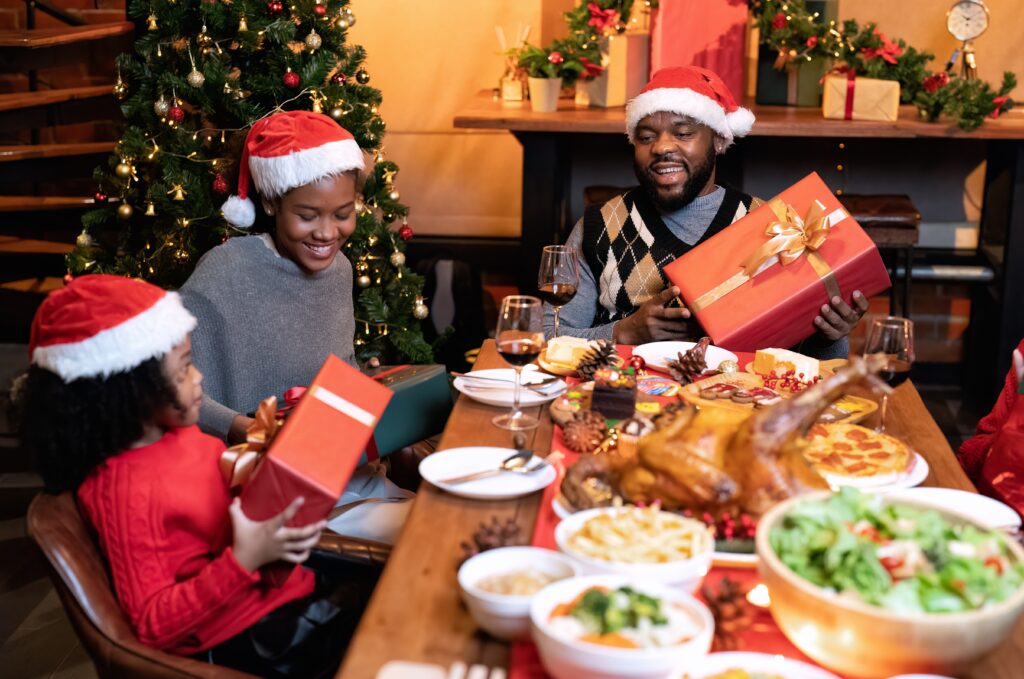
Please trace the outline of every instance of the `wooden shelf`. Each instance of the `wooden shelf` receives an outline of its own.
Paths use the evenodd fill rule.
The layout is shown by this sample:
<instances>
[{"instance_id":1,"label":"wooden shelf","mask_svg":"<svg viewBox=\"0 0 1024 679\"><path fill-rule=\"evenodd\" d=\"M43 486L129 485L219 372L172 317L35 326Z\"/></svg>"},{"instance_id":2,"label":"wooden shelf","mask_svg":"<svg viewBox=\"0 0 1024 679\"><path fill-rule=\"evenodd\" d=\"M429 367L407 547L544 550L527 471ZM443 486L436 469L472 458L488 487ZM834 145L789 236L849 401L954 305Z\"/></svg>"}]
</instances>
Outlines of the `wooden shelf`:
<instances>
[{"instance_id":1,"label":"wooden shelf","mask_svg":"<svg viewBox=\"0 0 1024 679\"><path fill-rule=\"evenodd\" d=\"M891 122L830 120L823 118L819 108L749 105L757 120L750 135L754 137L827 138L945 138L1024 140L1024 112L1012 111L995 120L988 120L977 130L967 133L946 121L929 123L920 119L914 106L901 106L898 121ZM560 100L558 112L537 113L530 110L529 102L503 102L489 92L479 94L457 113L453 121L455 128L502 130L517 132L539 132L625 134L625 116L623 107L603 109L577 107L571 99Z\"/></svg>"},{"instance_id":2,"label":"wooden shelf","mask_svg":"<svg viewBox=\"0 0 1024 679\"><path fill-rule=\"evenodd\" d=\"M4 195L0 198L0 213L49 211L62 210L80 210L92 208L95 204L94 198L82 196L36 196ZM113 198L111 202L117 202Z\"/></svg>"},{"instance_id":3,"label":"wooden shelf","mask_svg":"<svg viewBox=\"0 0 1024 679\"><path fill-rule=\"evenodd\" d=\"M23 109L33 107L48 106L86 99L103 98L113 98L112 85L99 85L83 87L20 92L0 94L0 112Z\"/></svg>"},{"instance_id":4,"label":"wooden shelf","mask_svg":"<svg viewBox=\"0 0 1024 679\"><path fill-rule=\"evenodd\" d=\"M62 46L75 43L85 42L132 34L135 26L130 22L121 22L73 27L61 27L26 30L0 30L0 48L41 49Z\"/></svg>"},{"instance_id":5,"label":"wooden shelf","mask_svg":"<svg viewBox=\"0 0 1024 679\"><path fill-rule=\"evenodd\" d=\"M114 148L114 142L90 142L86 143L52 144L0 146L0 163L10 163L29 160L66 158L70 157L96 155L105 155L111 153Z\"/></svg>"}]
</instances>

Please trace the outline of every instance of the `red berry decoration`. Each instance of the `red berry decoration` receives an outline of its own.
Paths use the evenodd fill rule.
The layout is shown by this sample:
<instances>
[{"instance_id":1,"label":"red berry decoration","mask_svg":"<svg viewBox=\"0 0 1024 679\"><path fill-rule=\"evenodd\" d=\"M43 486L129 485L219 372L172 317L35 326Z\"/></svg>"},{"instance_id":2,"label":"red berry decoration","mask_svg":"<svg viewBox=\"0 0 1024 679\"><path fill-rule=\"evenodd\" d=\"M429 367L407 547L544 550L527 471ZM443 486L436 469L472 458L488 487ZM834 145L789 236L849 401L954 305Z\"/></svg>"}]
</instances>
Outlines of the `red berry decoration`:
<instances>
[{"instance_id":1,"label":"red berry decoration","mask_svg":"<svg viewBox=\"0 0 1024 679\"><path fill-rule=\"evenodd\" d=\"M94 199L95 203L105 203L109 200L107 194L102 191L97 191L94 195Z\"/></svg>"},{"instance_id":2,"label":"red berry decoration","mask_svg":"<svg viewBox=\"0 0 1024 679\"><path fill-rule=\"evenodd\" d=\"M285 86L293 89L298 87L301 82L300 76L293 71L288 70L283 76L282 80Z\"/></svg>"},{"instance_id":3,"label":"red berry decoration","mask_svg":"<svg viewBox=\"0 0 1024 679\"><path fill-rule=\"evenodd\" d=\"M283 2L276 0L272 0L267 3L268 12L272 14L276 14L283 11Z\"/></svg>"},{"instance_id":4,"label":"red berry decoration","mask_svg":"<svg viewBox=\"0 0 1024 679\"><path fill-rule=\"evenodd\" d=\"M413 230L408 225L404 225L399 229L398 234L400 238L404 241L409 241L413 236Z\"/></svg>"},{"instance_id":5,"label":"red berry decoration","mask_svg":"<svg viewBox=\"0 0 1024 679\"><path fill-rule=\"evenodd\" d=\"M327 8L322 4L315 4L313 10L314 8L314 13L318 15L318 16L322 16L326 14Z\"/></svg>"},{"instance_id":6,"label":"red berry decoration","mask_svg":"<svg viewBox=\"0 0 1024 679\"><path fill-rule=\"evenodd\" d=\"M346 83L347 78L344 73L338 72L331 77L332 84L337 85L342 85Z\"/></svg>"},{"instance_id":7,"label":"red berry decoration","mask_svg":"<svg viewBox=\"0 0 1024 679\"><path fill-rule=\"evenodd\" d=\"M217 174L214 178L212 187L214 192L221 195L226 195L230 190L227 180L222 174Z\"/></svg>"},{"instance_id":8,"label":"red berry decoration","mask_svg":"<svg viewBox=\"0 0 1024 679\"><path fill-rule=\"evenodd\" d=\"M63 281L65 285L69 285L74 279L74 278L71 273L68 273L63 277Z\"/></svg>"},{"instance_id":9,"label":"red berry decoration","mask_svg":"<svg viewBox=\"0 0 1024 679\"><path fill-rule=\"evenodd\" d=\"M639 373L640 371L644 370L646 366L646 362L640 355L634 355L629 358L628 365L633 368Z\"/></svg>"},{"instance_id":10,"label":"red berry decoration","mask_svg":"<svg viewBox=\"0 0 1024 679\"><path fill-rule=\"evenodd\" d=\"M180 123L184 120L185 112L183 108L177 105L174 105L169 108L167 113L168 119L176 123Z\"/></svg>"}]
</instances>

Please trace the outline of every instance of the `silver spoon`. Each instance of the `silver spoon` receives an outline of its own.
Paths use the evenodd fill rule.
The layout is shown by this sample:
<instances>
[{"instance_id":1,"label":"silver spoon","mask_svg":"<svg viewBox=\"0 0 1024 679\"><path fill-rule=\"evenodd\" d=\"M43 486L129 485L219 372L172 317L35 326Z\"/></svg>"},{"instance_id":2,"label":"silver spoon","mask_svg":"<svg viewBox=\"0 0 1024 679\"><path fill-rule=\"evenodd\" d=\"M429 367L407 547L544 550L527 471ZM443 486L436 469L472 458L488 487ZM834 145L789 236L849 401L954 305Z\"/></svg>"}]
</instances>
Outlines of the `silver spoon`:
<instances>
[{"instance_id":1,"label":"silver spoon","mask_svg":"<svg viewBox=\"0 0 1024 679\"><path fill-rule=\"evenodd\" d=\"M437 481L442 484L454 485L477 479L498 475L505 472L522 473L526 474L538 471L546 466L546 462L542 460L538 465L528 466L534 457L533 451L525 448L525 437L517 433L514 442L517 449L514 454L502 461L497 469L485 470Z\"/></svg>"}]
</instances>

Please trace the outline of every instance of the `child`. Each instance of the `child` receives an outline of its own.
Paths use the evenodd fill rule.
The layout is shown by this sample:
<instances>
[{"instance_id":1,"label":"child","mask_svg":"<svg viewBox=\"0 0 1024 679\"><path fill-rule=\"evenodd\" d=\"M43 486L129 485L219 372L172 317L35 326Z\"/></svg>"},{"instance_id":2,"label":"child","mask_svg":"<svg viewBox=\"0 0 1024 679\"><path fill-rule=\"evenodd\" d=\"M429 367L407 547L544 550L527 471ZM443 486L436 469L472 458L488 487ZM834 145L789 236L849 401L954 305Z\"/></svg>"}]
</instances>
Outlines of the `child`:
<instances>
[{"instance_id":1,"label":"child","mask_svg":"<svg viewBox=\"0 0 1024 679\"><path fill-rule=\"evenodd\" d=\"M248 228L255 222L255 206L248 196L250 174L260 195L263 211L274 220L273 233L233 238L208 252L180 291L185 305L200 321L193 338L197 365L205 375L207 395L199 416L203 430L234 442L242 440L252 413L264 397L283 394L290 387L308 385L331 352L354 365L354 313L351 264L339 251L356 227L356 182L365 162L356 141L330 117L306 111L276 113L255 123L248 134L239 167L238 194L229 198L222 209L226 219L239 228Z\"/></svg>"},{"instance_id":2,"label":"child","mask_svg":"<svg viewBox=\"0 0 1024 679\"><path fill-rule=\"evenodd\" d=\"M50 295L39 308L32 326L29 371L24 388L23 438L39 461L48 492L76 492L80 510L95 529L120 605L141 642L180 655L193 655L267 676L292 671L310 677L335 668L344 644L321 644L330 624L341 624L345 617L316 587L315 573L296 566L281 586L270 586L261 579L260 567L279 560L301 565L317 542L324 522L293 528L284 526L303 503L299 497L280 515L263 522L250 521L231 497L218 465L224 446L220 440L200 433L196 425L203 396L202 375L191 360L190 333L197 323L175 294L141 281L106 275L89 275Z\"/></svg>"}]
</instances>

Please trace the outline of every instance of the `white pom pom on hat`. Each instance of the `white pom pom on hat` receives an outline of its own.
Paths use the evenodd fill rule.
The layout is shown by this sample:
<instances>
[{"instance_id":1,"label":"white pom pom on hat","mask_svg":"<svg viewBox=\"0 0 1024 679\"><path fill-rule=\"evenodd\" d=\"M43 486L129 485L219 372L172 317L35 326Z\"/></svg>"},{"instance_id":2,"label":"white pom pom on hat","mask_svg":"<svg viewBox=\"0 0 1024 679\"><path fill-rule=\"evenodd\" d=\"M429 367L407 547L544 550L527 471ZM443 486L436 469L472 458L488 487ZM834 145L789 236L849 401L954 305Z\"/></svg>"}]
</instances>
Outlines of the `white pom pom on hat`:
<instances>
[{"instance_id":1,"label":"white pom pom on hat","mask_svg":"<svg viewBox=\"0 0 1024 679\"><path fill-rule=\"evenodd\" d=\"M635 143L635 130L640 121L647 116L657 112L670 112L688 116L712 129L730 145L735 138L746 136L752 128L755 118L750 110L739 106L728 87L716 73L704 68L690 66L665 68L657 71L638 96L626 105L626 122L627 134L631 143Z\"/></svg>"},{"instance_id":2,"label":"white pom pom on hat","mask_svg":"<svg viewBox=\"0 0 1024 679\"><path fill-rule=\"evenodd\" d=\"M288 111L266 117L253 124L247 135L240 162L237 194L229 197L222 206L222 213L228 222L238 228L248 228L255 222L255 206L248 196L250 174L261 196L268 198L278 197L290 190L326 177L352 170L362 171L365 166L362 152L352 135L331 118L322 114L305 111Z\"/></svg>"}]
</instances>

